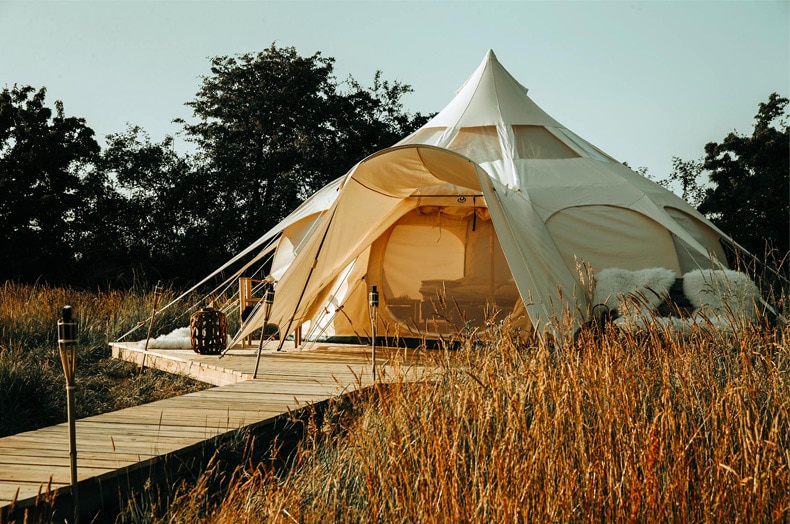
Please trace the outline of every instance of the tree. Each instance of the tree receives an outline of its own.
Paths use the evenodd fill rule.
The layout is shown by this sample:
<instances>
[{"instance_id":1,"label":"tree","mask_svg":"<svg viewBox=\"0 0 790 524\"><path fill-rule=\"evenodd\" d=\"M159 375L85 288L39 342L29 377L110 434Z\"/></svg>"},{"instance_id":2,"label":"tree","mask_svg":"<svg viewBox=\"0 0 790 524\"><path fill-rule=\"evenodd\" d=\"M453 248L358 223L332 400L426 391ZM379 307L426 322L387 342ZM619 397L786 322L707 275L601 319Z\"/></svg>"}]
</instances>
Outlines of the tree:
<instances>
[{"instance_id":1,"label":"tree","mask_svg":"<svg viewBox=\"0 0 790 524\"><path fill-rule=\"evenodd\" d=\"M341 84L333 76L333 58L299 56L294 49L272 46L261 53L212 58L211 71L192 102L196 123L181 122L187 135L198 146L195 155L178 155L169 136L157 144L138 126L107 137L107 146L102 152L83 119L66 117L58 100L55 113L45 106L45 89L21 88L5 89L0 96L0 221L0 276L5 278L63 280L73 276L72 284L116 281L141 267L149 277L190 280L202 276L277 223L318 188L342 174L368 154L392 144L424 123L428 118L404 112L401 100L412 88L401 83L384 81L378 72L371 88L364 88L351 77Z\"/></svg>"},{"instance_id":2,"label":"tree","mask_svg":"<svg viewBox=\"0 0 790 524\"><path fill-rule=\"evenodd\" d=\"M365 156L394 142L426 121L422 115L410 115L402 112L401 97L412 89L400 83L383 82L377 73L373 88L365 89L352 79L346 81L347 92L343 92L333 76L333 60L317 54L302 58L292 47L280 48L273 45L262 52L231 57L223 56L211 59L211 76L205 77L195 100L187 104L193 108L197 123L183 123L186 132L198 147L202 189L213 196L213 204L201 210L218 235L209 242L213 248L230 253L249 243L290 213L304 199L329 181L341 175Z\"/></svg>"},{"instance_id":3,"label":"tree","mask_svg":"<svg viewBox=\"0 0 790 524\"><path fill-rule=\"evenodd\" d=\"M672 157L672 163L673 169L667 180L666 187L669 187L672 182L679 183L681 191L681 197L695 207L699 206L703 199L705 190L699 181L703 171L703 162L700 160L691 160L687 161L677 157Z\"/></svg>"},{"instance_id":4,"label":"tree","mask_svg":"<svg viewBox=\"0 0 790 524\"><path fill-rule=\"evenodd\" d=\"M0 92L0 225L0 274L6 279L32 280L42 277L49 280L65 279L74 261L72 247L75 236L75 217L81 204L79 191L81 176L91 169L99 148L92 131L81 118L65 117L63 102L55 101L55 112L45 106L46 88L15 87Z\"/></svg>"},{"instance_id":5,"label":"tree","mask_svg":"<svg viewBox=\"0 0 790 524\"><path fill-rule=\"evenodd\" d=\"M80 215L81 235L77 243L77 249L84 274L91 279L116 279L144 267L149 276L170 277L193 264L189 258L193 254L187 245L200 240L195 233L195 220L187 205L194 173L189 156L180 156L173 148L173 138L168 136L161 143L154 143L141 127L131 126L125 132L106 136L107 146L97 162L97 169L83 180L83 192L84 204Z\"/></svg>"},{"instance_id":6,"label":"tree","mask_svg":"<svg viewBox=\"0 0 790 524\"><path fill-rule=\"evenodd\" d=\"M790 248L790 131L785 110L789 100L773 92L766 103L760 103L752 136L745 136L732 132L720 143L713 142L706 144L703 168L708 171L712 186L705 189L698 209L753 254L763 254L767 248L774 248L783 256Z\"/></svg>"}]
</instances>

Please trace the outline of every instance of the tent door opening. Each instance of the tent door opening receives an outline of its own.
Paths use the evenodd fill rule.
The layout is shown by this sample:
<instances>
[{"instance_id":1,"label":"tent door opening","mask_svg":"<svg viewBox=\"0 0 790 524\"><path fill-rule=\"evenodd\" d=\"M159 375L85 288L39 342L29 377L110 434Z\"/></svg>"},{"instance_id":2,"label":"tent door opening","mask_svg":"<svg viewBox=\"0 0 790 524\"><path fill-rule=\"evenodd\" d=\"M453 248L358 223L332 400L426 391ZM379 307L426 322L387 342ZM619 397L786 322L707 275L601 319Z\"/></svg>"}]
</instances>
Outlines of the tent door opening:
<instances>
[{"instance_id":1,"label":"tent door opening","mask_svg":"<svg viewBox=\"0 0 790 524\"><path fill-rule=\"evenodd\" d=\"M422 206L404 216L373 246L368 274L377 275L382 297L382 314L405 331L413 333L440 334L458 332L465 328L483 328L488 322L501 320L513 311L519 296L486 207L454 207Z\"/></svg>"}]
</instances>

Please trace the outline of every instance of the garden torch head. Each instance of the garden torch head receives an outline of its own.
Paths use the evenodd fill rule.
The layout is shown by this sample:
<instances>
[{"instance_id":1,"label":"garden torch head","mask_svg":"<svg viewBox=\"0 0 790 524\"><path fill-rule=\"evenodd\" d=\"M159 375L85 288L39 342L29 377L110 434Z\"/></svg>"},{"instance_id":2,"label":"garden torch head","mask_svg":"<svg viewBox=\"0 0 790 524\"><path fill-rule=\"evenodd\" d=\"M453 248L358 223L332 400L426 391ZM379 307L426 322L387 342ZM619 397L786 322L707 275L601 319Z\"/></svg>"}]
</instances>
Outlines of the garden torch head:
<instances>
[{"instance_id":1,"label":"garden torch head","mask_svg":"<svg viewBox=\"0 0 790 524\"><path fill-rule=\"evenodd\" d=\"M376 318L379 305L379 293L376 285L373 285L369 294L369 312L372 322Z\"/></svg>"},{"instance_id":2,"label":"garden torch head","mask_svg":"<svg viewBox=\"0 0 790 524\"><path fill-rule=\"evenodd\" d=\"M264 297L264 301L266 305L270 307L273 304L275 293L274 289L272 287L268 287L266 290Z\"/></svg>"},{"instance_id":3,"label":"garden torch head","mask_svg":"<svg viewBox=\"0 0 790 524\"><path fill-rule=\"evenodd\" d=\"M264 296L265 316L264 324L268 323L274 299L275 293L272 285L267 286Z\"/></svg>"},{"instance_id":4,"label":"garden torch head","mask_svg":"<svg viewBox=\"0 0 790 524\"><path fill-rule=\"evenodd\" d=\"M58 345L65 376L68 384L73 384L76 361L77 331L77 324L74 320L71 306L66 306L62 308L62 317L58 321Z\"/></svg>"}]
</instances>

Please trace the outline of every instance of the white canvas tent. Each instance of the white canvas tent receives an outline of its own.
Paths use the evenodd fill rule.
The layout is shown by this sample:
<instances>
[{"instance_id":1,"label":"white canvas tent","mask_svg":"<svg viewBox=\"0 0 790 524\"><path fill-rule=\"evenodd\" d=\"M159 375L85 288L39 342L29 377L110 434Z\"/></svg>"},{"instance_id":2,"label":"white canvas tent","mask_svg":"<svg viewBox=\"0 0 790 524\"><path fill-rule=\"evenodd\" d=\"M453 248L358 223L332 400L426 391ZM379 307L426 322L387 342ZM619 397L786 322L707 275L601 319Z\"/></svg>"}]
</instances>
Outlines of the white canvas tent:
<instances>
[{"instance_id":1,"label":"white canvas tent","mask_svg":"<svg viewBox=\"0 0 790 524\"><path fill-rule=\"evenodd\" d=\"M726 264L720 240L727 237L679 197L621 164L555 121L527 96L527 90L510 75L490 52L450 103L427 124L395 146L364 159L342 177L323 189L255 244L273 240L274 255L270 273L277 291L269 319L285 336L300 327L307 338L368 336L370 329L367 300L371 286L377 286L380 296L378 333L393 336L431 336L459 329L463 325L482 328L495 307L499 320L510 314L521 326L542 333L567 311L583 322L589 305L579 280L578 263L589 263L595 272L608 267L635 269L661 266L681 274L694 269ZM254 313L236 337L237 341L263 327L264 311Z\"/></svg>"}]
</instances>

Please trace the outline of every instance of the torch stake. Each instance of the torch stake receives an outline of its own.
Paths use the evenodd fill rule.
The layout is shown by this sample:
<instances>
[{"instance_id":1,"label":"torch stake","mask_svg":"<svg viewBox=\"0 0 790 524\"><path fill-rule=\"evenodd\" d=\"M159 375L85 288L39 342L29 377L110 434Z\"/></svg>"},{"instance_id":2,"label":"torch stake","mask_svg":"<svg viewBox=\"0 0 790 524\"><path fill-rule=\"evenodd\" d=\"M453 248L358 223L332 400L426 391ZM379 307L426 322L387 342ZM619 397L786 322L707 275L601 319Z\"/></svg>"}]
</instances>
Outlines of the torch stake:
<instances>
[{"instance_id":1,"label":"torch stake","mask_svg":"<svg viewBox=\"0 0 790 524\"><path fill-rule=\"evenodd\" d=\"M377 379L376 346L377 315L379 303L379 294L376 286L374 284L369 295L369 309L371 325L372 368L373 377L374 383Z\"/></svg>"},{"instance_id":2,"label":"torch stake","mask_svg":"<svg viewBox=\"0 0 790 524\"><path fill-rule=\"evenodd\" d=\"M77 523L79 519L79 508L77 462L76 431L75 423L76 419L75 413L76 409L75 396L76 347L77 341L77 324L73 321L72 310L71 306L64 306L62 310L62 319L58 321L58 343L59 351L66 381L67 405L67 413L69 433L69 451L72 495L73 501L74 522Z\"/></svg>"}]
</instances>

